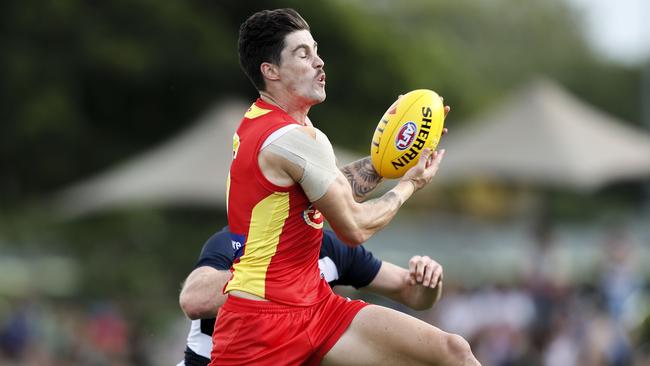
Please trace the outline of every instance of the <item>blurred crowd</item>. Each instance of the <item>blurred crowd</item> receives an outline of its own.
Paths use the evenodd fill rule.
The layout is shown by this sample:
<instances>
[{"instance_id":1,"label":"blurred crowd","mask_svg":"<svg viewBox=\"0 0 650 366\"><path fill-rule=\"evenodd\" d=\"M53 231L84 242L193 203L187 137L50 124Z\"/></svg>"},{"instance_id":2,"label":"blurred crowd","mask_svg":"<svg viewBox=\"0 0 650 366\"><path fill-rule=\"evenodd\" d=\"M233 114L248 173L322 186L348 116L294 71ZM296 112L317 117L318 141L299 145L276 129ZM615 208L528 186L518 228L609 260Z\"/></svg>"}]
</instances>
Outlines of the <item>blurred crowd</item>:
<instances>
[{"instance_id":1,"label":"blurred crowd","mask_svg":"<svg viewBox=\"0 0 650 366\"><path fill-rule=\"evenodd\" d=\"M597 366L650 365L650 285L647 281L639 246L625 230L612 230L602 243L601 258L593 270L594 275L581 282L569 277L558 250L559 246L551 230L543 226L535 230L528 257L521 259L520 275L506 283L473 285L455 284L450 280L445 281L444 296L434 308L414 315L447 331L460 334L470 342L475 353L484 366ZM29 299L0 302L0 365L50 366L79 365L103 366L150 365L159 363L148 355L162 354L166 347L160 342L142 337L143 331L129 319L129 309L113 303L95 303L90 305L66 300ZM174 364L180 359L187 328L171 332L179 348L168 353L177 357L166 364Z\"/></svg>"},{"instance_id":2,"label":"blurred crowd","mask_svg":"<svg viewBox=\"0 0 650 366\"><path fill-rule=\"evenodd\" d=\"M134 342L129 324L116 306L109 303L96 304L86 307L67 301L46 301L31 299L4 303L0 320L0 365L7 366L63 366L71 365L120 366L146 364L138 362L136 355L138 342Z\"/></svg>"},{"instance_id":3,"label":"blurred crowd","mask_svg":"<svg viewBox=\"0 0 650 366\"><path fill-rule=\"evenodd\" d=\"M527 260L522 262L521 276L507 285L479 286L475 288L447 285L444 296L436 307L424 316L425 320L445 330L463 335L470 342L475 353L484 366L595 366L650 365L649 285L643 277L636 244L626 231L614 230L609 233L602 249L602 259L595 269L593 278L585 283L574 283L567 278L558 258L553 233L547 228L539 228L535 234L535 243Z\"/></svg>"},{"instance_id":4,"label":"blurred crowd","mask_svg":"<svg viewBox=\"0 0 650 366\"><path fill-rule=\"evenodd\" d=\"M484 366L536 365L555 366L646 365L650 365L650 351L643 327L649 324L639 317L647 313L634 303L638 299L628 298L624 304L613 298L603 299L601 289L595 289L588 286L575 286L541 290L524 287L504 287L495 286L470 290L459 288L448 290L440 305L427 320L443 329L463 335L470 342L475 353ZM647 291L629 296L647 295Z\"/></svg>"}]
</instances>

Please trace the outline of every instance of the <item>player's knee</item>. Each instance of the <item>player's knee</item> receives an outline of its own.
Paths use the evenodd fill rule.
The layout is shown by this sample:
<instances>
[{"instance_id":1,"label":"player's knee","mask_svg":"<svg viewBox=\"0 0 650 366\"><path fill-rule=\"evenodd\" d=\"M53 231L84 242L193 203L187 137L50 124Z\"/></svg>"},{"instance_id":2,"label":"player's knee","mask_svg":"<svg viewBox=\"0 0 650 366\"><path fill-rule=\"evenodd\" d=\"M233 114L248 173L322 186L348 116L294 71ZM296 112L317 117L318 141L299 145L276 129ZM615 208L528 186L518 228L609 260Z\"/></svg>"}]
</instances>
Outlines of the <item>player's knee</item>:
<instances>
[{"instance_id":1,"label":"player's knee","mask_svg":"<svg viewBox=\"0 0 650 366\"><path fill-rule=\"evenodd\" d=\"M448 334L447 341L447 346L449 354L453 360L453 365L472 366L480 366L480 363L476 359L472 353L469 343L462 337L458 335L454 334Z\"/></svg>"}]
</instances>

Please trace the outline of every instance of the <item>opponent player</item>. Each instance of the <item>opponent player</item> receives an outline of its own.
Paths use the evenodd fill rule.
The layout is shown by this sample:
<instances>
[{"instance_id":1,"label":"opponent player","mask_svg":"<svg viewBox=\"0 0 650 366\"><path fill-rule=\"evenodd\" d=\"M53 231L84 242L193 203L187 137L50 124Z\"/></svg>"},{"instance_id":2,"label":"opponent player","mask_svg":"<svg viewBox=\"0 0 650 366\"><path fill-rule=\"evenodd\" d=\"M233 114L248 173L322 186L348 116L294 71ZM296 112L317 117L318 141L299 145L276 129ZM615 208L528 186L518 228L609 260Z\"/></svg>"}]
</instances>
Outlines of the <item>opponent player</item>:
<instances>
[{"instance_id":1,"label":"opponent player","mask_svg":"<svg viewBox=\"0 0 650 366\"><path fill-rule=\"evenodd\" d=\"M325 100L325 73L308 25L293 9L258 12L246 20L240 28L239 53L241 66L261 94L245 115L234 136L227 205L231 240L236 250L232 276L225 288L228 298L219 311L213 335L212 365L353 365L358 364L381 365L478 365L465 340L394 310L357 301L350 301L333 293L325 280L321 279L318 264L324 214L338 236L351 245L359 245L390 222L401 206L413 193L428 184L436 172L444 153L424 149L417 165L408 171L396 186L378 199L357 203L353 187L364 185L367 190L379 181L376 172L361 174L355 167L368 165L353 164L345 175L338 170L332 147L325 135L309 123L307 117L310 107Z\"/></svg>"},{"instance_id":2,"label":"opponent player","mask_svg":"<svg viewBox=\"0 0 650 366\"><path fill-rule=\"evenodd\" d=\"M431 307L440 296L442 289L443 268L434 260L425 256L413 256L409 262L409 269L402 268L385 261L380 261L362 246L352 248L345 245L336 238L333 232L325 229L320 252L319 267L321 274L331 287L339 285L346 285L364 289L390 298L416 310L423 310ZM234 257L234 250L231 244L229 231L225 228L212 236L204 245L195 268L187 277L180 295L181 308L192 321L186 347L184 361L177 366L207 366L209 361L216 312L226 299L221 290L230 277L230 270Z\"/></svg>"}]
</instances>

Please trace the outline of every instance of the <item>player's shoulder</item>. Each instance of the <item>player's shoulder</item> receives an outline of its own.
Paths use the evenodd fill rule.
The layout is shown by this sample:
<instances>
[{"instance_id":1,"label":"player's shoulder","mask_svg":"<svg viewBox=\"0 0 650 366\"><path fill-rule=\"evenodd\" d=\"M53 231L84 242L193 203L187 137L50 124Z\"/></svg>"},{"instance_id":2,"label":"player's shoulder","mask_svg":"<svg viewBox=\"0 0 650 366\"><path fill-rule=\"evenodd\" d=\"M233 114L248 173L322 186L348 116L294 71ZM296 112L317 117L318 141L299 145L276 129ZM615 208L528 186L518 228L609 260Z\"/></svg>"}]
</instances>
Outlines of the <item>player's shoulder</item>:
<instances>
[{"instance_id":1,"label":"player's shoulder","mask_svg":"<svg viewBox=\"0 0 650 366\"><path fill-rule=\"evenodd\" d=\"M214 244L219 243L224 241L229 242L230 240L230 233L229 228L230 227L226 226L220 230L211 235L211 236L206 242L206 244Z\"/></svg>"},{"instance_id":2,"label":"player's shoulder","mask_svg":"<svg viewBox=\"0 0 650 366\"><path fill-rule=\"evenodd\" d=\"M213 234L205 243L202 251L204 254L216 252L230 251L232 250L231 237L228 225L221 230Z\"/></svg>"},{"instance_id":3,"label":"player's shoulder","mask_svg":"<svg viewBox=\"0 0 650 366\"><path fill-rule=\"evenodd\" d=\"M228 227L226 227L211 236L205 243L202 248L199 258L195 265L195 268L206 266L212 267L219 270L227 269L231 267L235 254L231 239L231 235Z\"/></svg>"},{"instance_id":4,"label":"player's shoulder","mask_svg":"<svg viewBox=\"0 0 650 366\"><path fill-rule=\"evenodd\" d=\"M295 121L283 110L260 99L257 99L246 111L244 114L244 121L264 122L263 125L278 123L295 123ZM254 123L254 125L262 125L259 123Z\"/></svg>"},{"instance_id":5,"label":"player's shoulder","mask_svg":"<svg viewBox=\"0 0 650 366\"><path fill-rule=\"evenodd\" d=\"M251 105L247 110L244 115L244 118L247 119L251 120L263 118L265 116L267 116L273 112L274 110L270 108L266 108L262 105L261 104L260 106L258 101L257 101Z\"/></svg>"},{"instance_id":6,"label":"player's shoulder","mask_svg":"<svg viewBox=\"0 0 650 366\"><path fill-rule=\"evenodd\" d=\"M296 130L315 140L316 139L318 134L322 134L322 132L315 127L311 126L299 126Z\"/></svg>"},{"instance_id":7,"label":"player's shoulder","mask_svg":"<svg viewBox=\"0 0 650 366\"><path fill-rule=\"evenodd\" d=\"M238 129L238 133L249 134L251 133L274 134L274 139L284 134L291 129L284 129L293 124L295 128L301 125L284 111L259 99L253 103L245 113L241 123Z\"/></svg>"}]
</instances>

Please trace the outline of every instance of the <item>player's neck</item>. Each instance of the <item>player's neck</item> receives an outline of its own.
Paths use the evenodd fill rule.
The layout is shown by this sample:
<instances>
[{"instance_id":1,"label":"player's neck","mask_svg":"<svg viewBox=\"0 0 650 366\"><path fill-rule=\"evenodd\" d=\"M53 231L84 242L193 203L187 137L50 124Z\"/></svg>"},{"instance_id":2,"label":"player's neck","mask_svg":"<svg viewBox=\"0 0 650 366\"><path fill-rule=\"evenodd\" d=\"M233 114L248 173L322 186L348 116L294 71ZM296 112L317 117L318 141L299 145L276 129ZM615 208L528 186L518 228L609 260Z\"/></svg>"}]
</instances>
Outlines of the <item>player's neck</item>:
<instances>
[{"instance_id":1,"label":"player's neck","mask_svg":"<svg viewBox=\"0 0 650 366\"><path fill-rule=\"evenodd\" d=\"M303 125L307 125L307 115L309 111L310 106L295 102L292 102L292 98L289 97L285 98L279 98L273 95L267 91L260 91L260 97L263 101L272 105L276 106L284 111L288 114L298 122Z\"/></svg>"}]
</instances>

